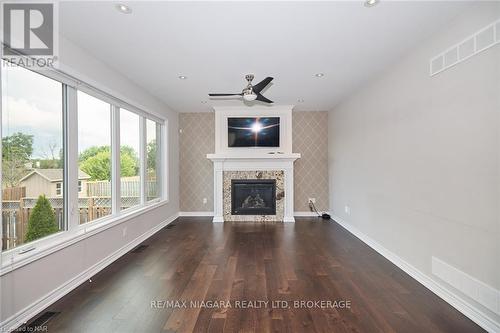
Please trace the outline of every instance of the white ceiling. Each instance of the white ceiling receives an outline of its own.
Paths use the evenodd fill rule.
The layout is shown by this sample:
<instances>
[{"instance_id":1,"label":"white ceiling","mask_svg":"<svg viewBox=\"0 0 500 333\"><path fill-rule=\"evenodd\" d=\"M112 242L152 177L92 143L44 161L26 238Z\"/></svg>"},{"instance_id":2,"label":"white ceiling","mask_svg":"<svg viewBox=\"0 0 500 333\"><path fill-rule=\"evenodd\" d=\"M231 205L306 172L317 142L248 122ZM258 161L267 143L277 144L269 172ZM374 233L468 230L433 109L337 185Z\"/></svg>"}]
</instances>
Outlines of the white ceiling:
<instances>
[{"instance_id":1,"label":"white ceiling","mask_svg":"<svg viewBox=\"0 0 500 333\"><path fill-rule=\"evenodd\" d=\"M363 1L337 2L195 2L125 1L133 10L133 14L123 14L115 9L115 2L65 2L60 5L60 33L162 100L174 110L180 112L210 111L210 105L242 105L240 100L217 100L208 98L207 93L241 92L245 84L244 75L251 72L256 75L255 84L268 75L276 78L263 94L277 104L297 104L296 110L329 110L343 98L411 49L469 6L470 2L438 1L389 2L383 1L371 9L363 6ZM319 79L313 75L320 72L326 75ZM187 80L178 79L179 74L187 76Z\"/></svg>"}]
</instances>

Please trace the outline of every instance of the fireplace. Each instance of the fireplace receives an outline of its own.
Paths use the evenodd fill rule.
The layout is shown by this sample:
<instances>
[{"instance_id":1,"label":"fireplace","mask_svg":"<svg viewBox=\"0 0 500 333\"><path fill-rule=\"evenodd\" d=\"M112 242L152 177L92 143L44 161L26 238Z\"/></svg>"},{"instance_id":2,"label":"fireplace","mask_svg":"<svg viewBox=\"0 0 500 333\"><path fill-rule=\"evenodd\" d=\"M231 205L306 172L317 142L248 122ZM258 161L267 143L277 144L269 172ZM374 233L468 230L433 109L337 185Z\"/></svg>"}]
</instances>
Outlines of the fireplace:
<instances>
[{"instance_id":1,"label":"fireplace","mask_svg":"<svg viewBox=\"0 0 500 333\"><path fill-rule=\"evenodd\" d=\"M276 179L231 179L231 215L276 215Z\"/></svg>"}]
</instances>

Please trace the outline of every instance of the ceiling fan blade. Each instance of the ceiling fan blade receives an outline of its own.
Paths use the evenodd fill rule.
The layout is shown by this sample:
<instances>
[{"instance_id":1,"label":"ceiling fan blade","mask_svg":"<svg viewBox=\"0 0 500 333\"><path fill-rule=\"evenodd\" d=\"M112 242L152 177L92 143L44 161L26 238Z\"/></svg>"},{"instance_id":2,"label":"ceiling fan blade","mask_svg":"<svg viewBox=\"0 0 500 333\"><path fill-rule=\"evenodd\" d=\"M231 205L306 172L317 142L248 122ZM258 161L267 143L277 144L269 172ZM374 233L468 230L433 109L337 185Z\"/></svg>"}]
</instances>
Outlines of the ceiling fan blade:
<instances>
[{"instance_id":1,"label":"ceiling fan blade","mask_svg":"<svg viewBox=\"0 0 500 333\"><path fill-rule=\"evenodd\" d=\"M274 103L274 102L268 99L262 95L261 94L257 94L257 96L256 100L268 103Z\"/></svg>"},{"instance_id":2,"label":"ceiling fan blade","mask_svg":"<svg viewBox=\"0 0 500 333\"><path fill-rule=\"evenodd\" d=\"M219 94L215 93L217 94L210 93L209 96L215 97L220 96L240 96L244 95L242 93L234 94Z\"/></svg>"},{"instance_id":3,"label":"ceiling fan blade","mask_svg":"<svg viewBox=\"0 0 500 333\"><path fill-rule=\"evenodd\" d=\"M273 79L273 77L266 77L266 78L257 84L255 85L253 85L253 91L257 94L261 92Z\"/></svg>"}]
</instances>

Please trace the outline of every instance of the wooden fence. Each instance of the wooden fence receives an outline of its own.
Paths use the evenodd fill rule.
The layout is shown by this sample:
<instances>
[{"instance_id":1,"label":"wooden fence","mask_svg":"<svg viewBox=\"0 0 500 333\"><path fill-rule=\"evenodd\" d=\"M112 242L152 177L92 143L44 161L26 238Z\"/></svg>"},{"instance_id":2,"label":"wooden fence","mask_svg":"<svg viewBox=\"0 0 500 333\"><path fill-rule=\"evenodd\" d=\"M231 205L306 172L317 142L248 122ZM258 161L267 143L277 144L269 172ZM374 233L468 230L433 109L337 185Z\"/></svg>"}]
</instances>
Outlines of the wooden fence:
<instances>
[{"instance_id":1,"label":"wooden fence","mask_svg":"<svg viewBox=\"0 0 500 333\"><path fill-rule=\"evenodd\" d=\"M36 203L37 198L22 198L19 200L2 200L2 207L3 250L12 248L20 245L24 243L30 214ZM88 197L88 198L78 198L79 218L79 223L82 224L111 214L111 197ZM60 230L66 230L63 207L64 207L64 199L60 197L56 198L47 198L51 204L56 218L56 222ZM121 197L121 209L125 209L139 204L141 199L138 196L134 197Z\"/></svg>"},{"instance_id":2,"label":"wooden fence","mask_svg":"<svg viewBox=\"0 0 500 333\"><path fill-rule=\"evenodd\" d=\"M26 187L9 187L2 190L2 199L5 200L10 201L15 200L19 200L22 198L26 197Z\"/></svg>"},{"instance_id":3,"label":"wooden fence","mask_svg":"<svg viewBox=\"0 0 500 333\"><path fill-rule=\"evenodd\" d=\"M86 183L87 189L87 195L90 197L111 197L111 182L107 181L90 181ZM140 190L140 180L122 180L120 184L121 192L121 197L132 197L139 196ZM156 181L152 180L146 182L146 189L148 197L154 197L158 196L157 191L158 187Z\"/></svg>"}]
</instances>

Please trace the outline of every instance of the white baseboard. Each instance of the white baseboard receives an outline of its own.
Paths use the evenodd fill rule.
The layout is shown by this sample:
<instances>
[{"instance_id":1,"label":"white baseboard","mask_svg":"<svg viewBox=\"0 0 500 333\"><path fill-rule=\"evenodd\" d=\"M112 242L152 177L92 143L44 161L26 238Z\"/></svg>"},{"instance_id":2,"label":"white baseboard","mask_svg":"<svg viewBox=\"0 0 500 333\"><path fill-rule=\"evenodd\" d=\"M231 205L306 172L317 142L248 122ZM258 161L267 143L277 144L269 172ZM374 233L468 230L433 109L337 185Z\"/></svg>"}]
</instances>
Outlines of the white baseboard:
<instances>
[{"instance_id":1,"label":"white baseboard","mask_svg":"<svg viewBox=\"0 0 500 333\"><path fill-rule=\"evenodd\" d=\"M318 217L318 216L316 212L304 211L296 211L295 213L294 211L294 216L299 217Z\"/></svg>"},{"instance_id":2,"label":"white baseboard","mask_svg":"<svg viewBox=\"0 0 500 333\"><path fill-rule=\"evenodd\" d=\"M154 234L176 219L180 214L174 214L154 227L123 246L105 258L69 280L44 296L10 317L0 324L0 332L10 332L22 325L45 309L89 279L103 269L115 261Z\"/></svg>"},{"instance_id":3,"label":"white baseboard","mask_svg":"<svg viewBox=\"0 0 500 333\"><path fill-rule=\"evenodd\" d=\"M365 234L341 218L337 216L332 215L332 219L348 231L405 272L435 294L441 298L470 319L489 332L495 332L500 333L500 323L496 321L479 309L464 299L419 270Z\"/></svg>"},{"instance_id":4,"label":"white baseboard","mask_svg":"<svg viewBox=\"0 0 500 333\"><path fill-rule=\"evenodd\" d=\"M188 217L200 217L213 216L215 212L211 211L198 211L188 212L184 211L179 213L179 216ZM318 215L314 212L309 212L305 211L307 212L294 212L294 216L303 217L313 217Z\"/></svg>"},{"instance_id":5,"label":"white baseboard","mask_svg":"<svg viewBox=\"0 0 500 333\"><path fill-rule=\"evenodd\" d=\"M214 212L212 211L196 211L190 212L182 211L184 212L179 212L179 216L184 217L209 217L214 216Z\"/></svg>"},{"instance_id":6,"label":"white baseboard","mask_svg":"<svg viewBox=\"0 0 500 333\"><path fill-rule=\"evenodd\" d=\"M499 315L500 315L500 290L496 289L491 286L464 272L444 261L434 256L432 258L432 274L469 297L483 306Z\"/></svg>"}]
</instances>

